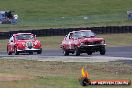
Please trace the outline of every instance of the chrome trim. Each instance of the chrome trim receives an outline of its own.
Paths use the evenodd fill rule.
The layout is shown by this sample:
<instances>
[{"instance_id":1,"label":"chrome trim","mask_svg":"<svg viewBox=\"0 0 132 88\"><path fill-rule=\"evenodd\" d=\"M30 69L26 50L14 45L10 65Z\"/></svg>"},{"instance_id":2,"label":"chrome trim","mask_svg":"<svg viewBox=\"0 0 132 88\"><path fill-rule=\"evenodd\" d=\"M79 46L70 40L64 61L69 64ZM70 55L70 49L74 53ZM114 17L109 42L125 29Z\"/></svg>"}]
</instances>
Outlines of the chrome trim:
<instances>
[{"instance_id":1,"label":"chrome trim","mask_svg":"<svg viewBox=\"0 0 132 88\"><path fill-rule=\"evenodd\" d=\"M92 46L90 47L95 46L106 46L106 44L97 44L95 45L82 45L79 47L83 47L83 46L85 47L90 46L88 47Z\"/></svg>"},{"instance_id":2,"label":"chrome trim","mask_svg":"<svg viewBox=\"0 0 132 88\"><path fill-rule=\"evenodd\" d=\"M28 51L33 50L33 51L37 50L41 50L42 49L37 49L33 48L29 49L30 48L27 48L23 50L17 49L17 51Z\"/></svg>"}]
</instances>

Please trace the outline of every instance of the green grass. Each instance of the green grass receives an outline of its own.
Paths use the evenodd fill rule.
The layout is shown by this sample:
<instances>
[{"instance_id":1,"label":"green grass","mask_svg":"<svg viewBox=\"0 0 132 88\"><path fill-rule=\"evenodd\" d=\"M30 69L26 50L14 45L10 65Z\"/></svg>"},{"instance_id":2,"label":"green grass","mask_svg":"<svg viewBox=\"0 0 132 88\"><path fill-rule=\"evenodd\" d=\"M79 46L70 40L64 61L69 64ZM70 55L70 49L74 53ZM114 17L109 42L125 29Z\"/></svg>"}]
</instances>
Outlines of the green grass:
<instances>
[{"instance_id":1,"label":"green grass","mask_svg":"<svg viewBox=\"0 0 132 88\"><path fill-rule=\"evenodd\" d=\"M126 63L121 61L120 62L116 62L94 63L77 63L71 62L73 63L57 62L44 62L25 60L15 60L1 59L0 62L0 74L6 75L6 74L23 76L28 77L32 77L32 79L27 79L19 81L18 80L14 81L2 81L0 78L0 87L3 88L54 88L52 87L57 88L83 88L79 83L78 79L80 78L81 74L80 68L83 66L87 69L90 75L90 79L92 80L99 79L128 79L132 80L132 71L131 64ZM124 88L124 86L90 86L91 87L90 88L113 88ZM131 88L132 86L125 86L125 88ZM88 88L90 87L89 86L87 87ZM1 75L0 77L2 77Z\"/></svg>"},{"instance_id":2,"label":"green grass","mask_svg":"<svg viewBox=\"0 0 132 88\"><path fill-rule=\"evenodd\" d=\"M131 25L132 22L127 20L127 16L126 11L132 9L131 5L132 1L130 0L71 0L27 0L2 0L0 4L0 9L3 10L14 10L19 16L19 23L16 25L0 25L0 29L4 31L8 30L29 29L46 28L50 28L77 27L97 26L117 25Z\"/></svg>"},{"instance_id":3,"label":"green grass","mask_svg":"<svg viewBox=\"0 0 132 88\"><path fill-rule=\"evenodd\" d=\"M132 46L132 41L131 37L132 39L132 34L131 33L127 33L125 34L109 34L99 35L99 37L101 37L105 39L106 41L107 46L111 46L109 47L114 46Z\"/></svg>"},{"instance_id":4,"label":"green grass","mask_svg":"<svg viewBox=\"0 0 132 88\"><path fill-rule=\"evenodd\" d=\"M99 37L103 37L106 41L107 46L109 47L113 46L111 47L116 46L132 46L132 34L130 33L126 33L124 34L110 34L100 35L96 35ZM39 37L37 38L41 41L43 49L59 49L60 47L60 45L64 37L65 36L49 36L45 37ZM2 51L6 51L6 45L8 41L7 39L5 40L0 40L0 50Z\"/></svg>"}]
</instances>

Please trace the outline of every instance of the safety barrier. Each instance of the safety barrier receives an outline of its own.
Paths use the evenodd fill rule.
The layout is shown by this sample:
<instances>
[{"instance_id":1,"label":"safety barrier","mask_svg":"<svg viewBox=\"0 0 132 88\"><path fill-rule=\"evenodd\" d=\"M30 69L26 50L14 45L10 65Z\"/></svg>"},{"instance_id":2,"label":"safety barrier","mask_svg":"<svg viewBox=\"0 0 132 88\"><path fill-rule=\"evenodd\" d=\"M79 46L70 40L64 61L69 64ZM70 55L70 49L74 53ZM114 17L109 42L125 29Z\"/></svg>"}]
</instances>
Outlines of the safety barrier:
<instances>
[{"instance_id":1,"label":"safety barrier","mask_svg":"<svg viewBox=\"0 0 132 88\"><path fill-rule=\"evenodd\" d=\"M38 36L63 36L67 34L72 31L83 30L91 30L96 33L99 34L103 34L118 33L132 33L132 26L108 26L106 27L94 27L80 28L65 28L51 29L41 29L27 30L22 30L14 31L4 32L0 32L0 39L4 39L9 38L12 34L17 33L32 33Z\"/></svg>"}]
</instances>

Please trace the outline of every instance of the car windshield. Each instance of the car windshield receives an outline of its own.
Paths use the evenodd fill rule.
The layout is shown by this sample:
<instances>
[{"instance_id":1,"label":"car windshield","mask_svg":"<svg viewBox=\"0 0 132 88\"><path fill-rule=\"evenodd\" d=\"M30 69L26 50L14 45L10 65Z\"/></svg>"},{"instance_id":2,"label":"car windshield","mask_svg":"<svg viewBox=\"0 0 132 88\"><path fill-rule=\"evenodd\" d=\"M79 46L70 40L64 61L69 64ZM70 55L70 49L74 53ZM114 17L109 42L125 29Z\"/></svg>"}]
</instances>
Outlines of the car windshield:
<instances>
[{"instance_id":1,"label":"car windshield","mask_svg":"<svg viewBox=\"0 0 132 88\"><path fill-rule=\"evenodd\" d=\"M75 32L75 38L77 38L88 37L92 37L96 35L92 32L90 31L82 31L80 32Z\"/></svg>"},{"instance_id":2,"label":"car windshield","mask_svg":"<svg viewBox=\"0 0 132 88\"><path fill-rule=\"evenodd\" d=\"M34 40L34 39L33 35L27 34L22 34L17 36L16 35L16 40Z\"/></svg>"}]
</instances>

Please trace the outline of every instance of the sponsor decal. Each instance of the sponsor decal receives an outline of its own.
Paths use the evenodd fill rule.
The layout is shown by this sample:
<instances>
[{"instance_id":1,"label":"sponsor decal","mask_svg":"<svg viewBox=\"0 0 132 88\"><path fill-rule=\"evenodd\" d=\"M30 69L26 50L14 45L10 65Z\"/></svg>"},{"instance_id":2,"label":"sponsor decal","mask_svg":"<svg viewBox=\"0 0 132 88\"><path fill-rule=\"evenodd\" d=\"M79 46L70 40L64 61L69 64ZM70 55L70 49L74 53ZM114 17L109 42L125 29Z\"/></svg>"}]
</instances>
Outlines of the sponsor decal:
<instances>
[{"instance_id":1,"label":"sponsor decal","mask_svg":"<svg viewBox=\"0 0 132 88\"><path fill-rule=\"evenodd\" d=\"M85 70L84 67L82 67L81 72L81 76L79 80L81 85L83 86L94 85L131 85L131 80L124 79L120 79L112 80L114 79L110 80L109 79L107 80L101 80L103 79L99 80L91 80L89 79L89 75L88 71Z\"/></svg>"}]
</instances>

